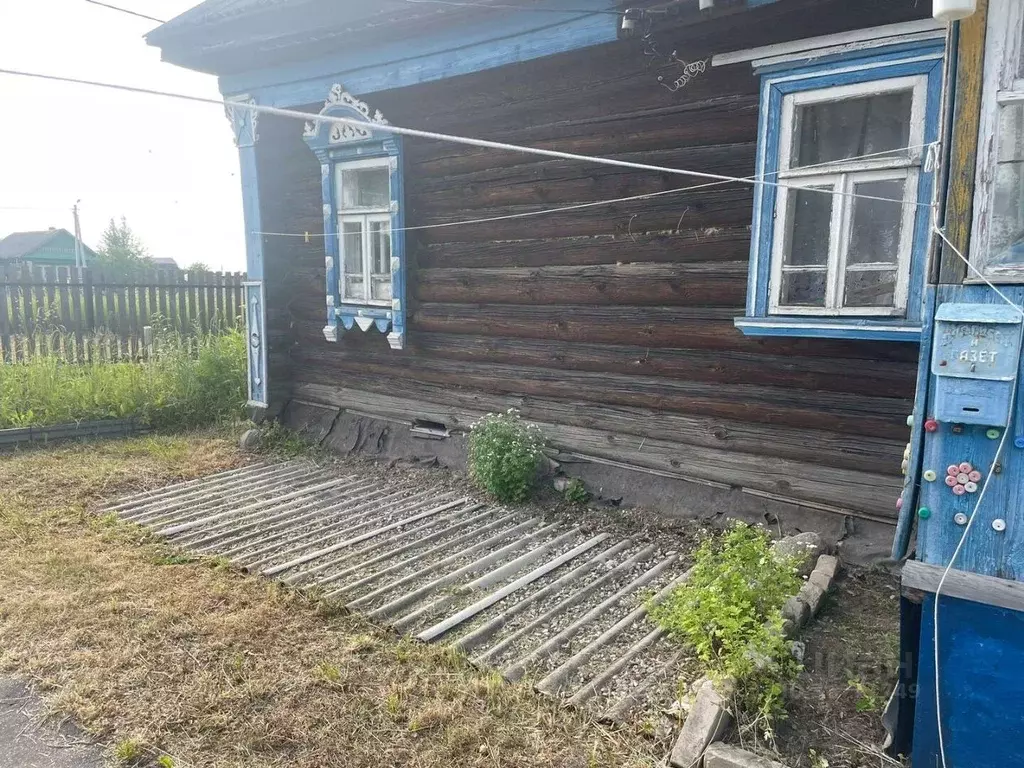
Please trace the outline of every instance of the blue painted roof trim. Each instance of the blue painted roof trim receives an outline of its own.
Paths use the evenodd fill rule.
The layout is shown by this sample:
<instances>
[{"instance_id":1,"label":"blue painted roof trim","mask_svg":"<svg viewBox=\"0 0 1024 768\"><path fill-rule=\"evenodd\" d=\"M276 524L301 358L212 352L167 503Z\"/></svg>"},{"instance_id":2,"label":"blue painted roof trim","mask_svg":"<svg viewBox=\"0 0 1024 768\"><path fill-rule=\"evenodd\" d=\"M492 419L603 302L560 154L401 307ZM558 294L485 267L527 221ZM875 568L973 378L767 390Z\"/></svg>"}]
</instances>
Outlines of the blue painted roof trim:
<instances>
[{"instance_id":1,"label":"blue painted roof trim","mask_svg":"<svg viewBox=\"0 0 1024 768\"><path fill-rule=\"evenodd\" d=\"M362 95L461 75L614 41L617 34L617 19L604 13L581 14L567 10L565 18L549 13L552 8L608 10L607 0L557 0L547 4L549 12L522 12L449 28L444 35L385 43L374 48L347 49L335 55L287 65L220 77L220 90L226 94L245 92L256 95L262 104L277 106L294 106L322 100L332 84L340 81L349 92Z\"/></svg>"},{"instance_id":2,"label":"blue painted roof trim","mask_svg":"<svg viewBox=\"0 0 1024 768\"><path fill-rule=\"evenodd\" d=\"M547 0L544 11L517 11L450 27L444 34L385 42L375 47L348 47L336 54L291 64L220 76L220 91L226 95L246 93L257 97L261 104L286 107L318 102L334 83L341 82L349 92L363 95L457 76L616 41L618 19L606 12L614 8L605 0ZM746 0L750 8L774 3L778 0ZM564 17L550 11L566 8ZM593 11L581 15L580 9Z\"/></svg>"}]
</instances>

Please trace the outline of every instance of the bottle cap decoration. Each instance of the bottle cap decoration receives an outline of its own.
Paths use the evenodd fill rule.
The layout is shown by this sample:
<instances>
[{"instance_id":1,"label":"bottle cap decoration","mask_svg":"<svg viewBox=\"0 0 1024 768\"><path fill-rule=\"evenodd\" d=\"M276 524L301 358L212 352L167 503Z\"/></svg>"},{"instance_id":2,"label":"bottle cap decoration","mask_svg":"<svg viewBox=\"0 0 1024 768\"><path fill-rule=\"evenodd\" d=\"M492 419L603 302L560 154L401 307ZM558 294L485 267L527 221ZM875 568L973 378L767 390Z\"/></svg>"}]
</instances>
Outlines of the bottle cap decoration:
<instances>
[{"instance_id":1,"label":"bottle cap decoration","mask_svg":"<svg viewBox=\"0 0 1024 768\"><path fill-rule=\"evenodd\" d=\"M945 484L949 487L955 495L960 496L966 493L976 493L978 489L977 483L981 478L981 473L973 468L972 463L964 461L958 464L952 464L947 467L947 475L944 480Z\"/></svg>"}]
</instances>

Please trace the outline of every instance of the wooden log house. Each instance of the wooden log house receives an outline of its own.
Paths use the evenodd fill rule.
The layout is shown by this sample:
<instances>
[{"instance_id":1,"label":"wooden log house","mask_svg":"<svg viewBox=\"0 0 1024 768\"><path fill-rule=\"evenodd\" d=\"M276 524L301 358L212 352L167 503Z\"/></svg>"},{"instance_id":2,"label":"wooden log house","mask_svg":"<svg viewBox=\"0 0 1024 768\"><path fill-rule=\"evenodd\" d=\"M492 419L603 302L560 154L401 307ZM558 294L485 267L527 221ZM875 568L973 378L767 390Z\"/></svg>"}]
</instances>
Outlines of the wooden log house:
<instances>
[{"instance_id":1,"label":"wooden log house","mask_svg":"<svg viewBox=\"0 0 1024 768\"><path fill-rule=\"evenodd\" d=\"M566 470L607 496L652 505L668 514L752 517L785 528L876 532L883 542L892 535L918 362L925 265L932 245L928 211L942 164L928 154L942 123L946 28L932 21L930 2L890 0L687 0L630 6L592 0L434 1L208 0L147 35L168 62L219 75L239 147L247 237L251 401L292 425L319 429L338 450L464 461L464 431L479 415L513 407L542 426ZM387 125L778 184L758 185L504 151L387 132ZM309 120L247 110L249 104L308 112Z\"/></svg>"}]
</instances>

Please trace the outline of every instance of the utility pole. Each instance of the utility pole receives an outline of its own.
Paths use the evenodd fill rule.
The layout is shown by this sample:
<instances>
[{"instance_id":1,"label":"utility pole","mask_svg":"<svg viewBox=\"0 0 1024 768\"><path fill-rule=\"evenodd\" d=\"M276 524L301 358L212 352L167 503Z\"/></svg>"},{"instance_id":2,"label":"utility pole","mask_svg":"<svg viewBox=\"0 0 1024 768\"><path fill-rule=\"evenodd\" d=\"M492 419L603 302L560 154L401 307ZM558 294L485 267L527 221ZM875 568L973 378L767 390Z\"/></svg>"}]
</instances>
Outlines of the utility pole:
<instances>
[{"instance_id":1,"label":"utility pole","mask_svg":"<svg viewBox=\"0 0 1024 768\"><path fill-rule=\"evenodd\" d=\"M86 267L84 250L82 246L80 225L78 205L81 200L77 200L72 209L74 221L75 255L75 263L76 267Z\"/></svg>"}]
</instances>

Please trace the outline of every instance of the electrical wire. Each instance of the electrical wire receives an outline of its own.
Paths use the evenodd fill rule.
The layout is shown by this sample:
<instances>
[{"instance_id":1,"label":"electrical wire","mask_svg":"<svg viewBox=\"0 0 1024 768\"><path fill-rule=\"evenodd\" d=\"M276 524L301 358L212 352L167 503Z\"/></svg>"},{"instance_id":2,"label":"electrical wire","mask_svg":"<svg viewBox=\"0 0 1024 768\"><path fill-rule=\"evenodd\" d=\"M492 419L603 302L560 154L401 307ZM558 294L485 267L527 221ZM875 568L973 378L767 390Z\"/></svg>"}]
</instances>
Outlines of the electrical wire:
<instances>
[{"instance_id":1,"label":"electrical wire","mask_svg":"<svg viewBox=\"0 0 1024 768\"><path fill-rule=\"evenodd\" d=\"M84 0L88 3L99 6L151 21L162 24L167 23L166 20L159 19L148 15L117 6L106 3L99 0Z\"/></svg>"},{"instance_id":2,"label":"electrical wire","mask_svg":"<svg viewBox=\"0 0 1024 768\"><path fill-rule=\"evenodd\" d=\"M732 183L728 181L715 181L707 183L624 197L608 199L525 212L488 217L398 228L392 228L392 232L414 231L493 222L565 212L619 203L653 198L659 196L703 189ZM930 143L871 153L847 158L843 162L861 160L898 153L915 151L921 149L929 148L934 145ZM328 233L251 231L253 235L266 236L314 238L327 238ZM802 170L831 166L836 163L830 161L801 167ZM758 175L743 177L749 181L757 180ZM782 171L773 171L764 175L775 176ZM337 237L339 233L335 232L329 235Z\"/></svg>"},{"instance_id":3,"label":"electrical wire","mask_svg":"<svg viewBox=\"0 0 1024 768\"><path fill-rule=\"evenodd\" d=\"M1005 428L983 484L958 543L945 568L935 591L933 617L934 686L938 740L942 768L948 768L942 719L939 626L939 603L943 588L969 536L1007 441L1016 403L1020 366L1020 355L1024 339L1024 308L1012 301L979 270L969 260L951 241L943 230L933 223L933 230L940 238L979 278L1008 304L1022 314L1018 332L1018 358L1014 369Z\"/></svg>"},{"instance_id":4,"label":"electrical wire","mask_svg":"<svg viewBox=\"0 0 1024 768\"><path fill-rule=\"evenodd\" d=\"M490 149L646 171L714 180L813 192L832 196L888 202L906 206L932 208L932 203L910 202L904 200L769 181L759 178L752 179L698 171L571 153L401 127L383 123L371 123L371 129L376 131ZM353 118L330 116L244 102L210 98L126 85L2 68L0 74L97 87L215 105L232 110L249 110L260 113L324 123L367 127L367 121Z\"/></svg>"}]
</instances>

